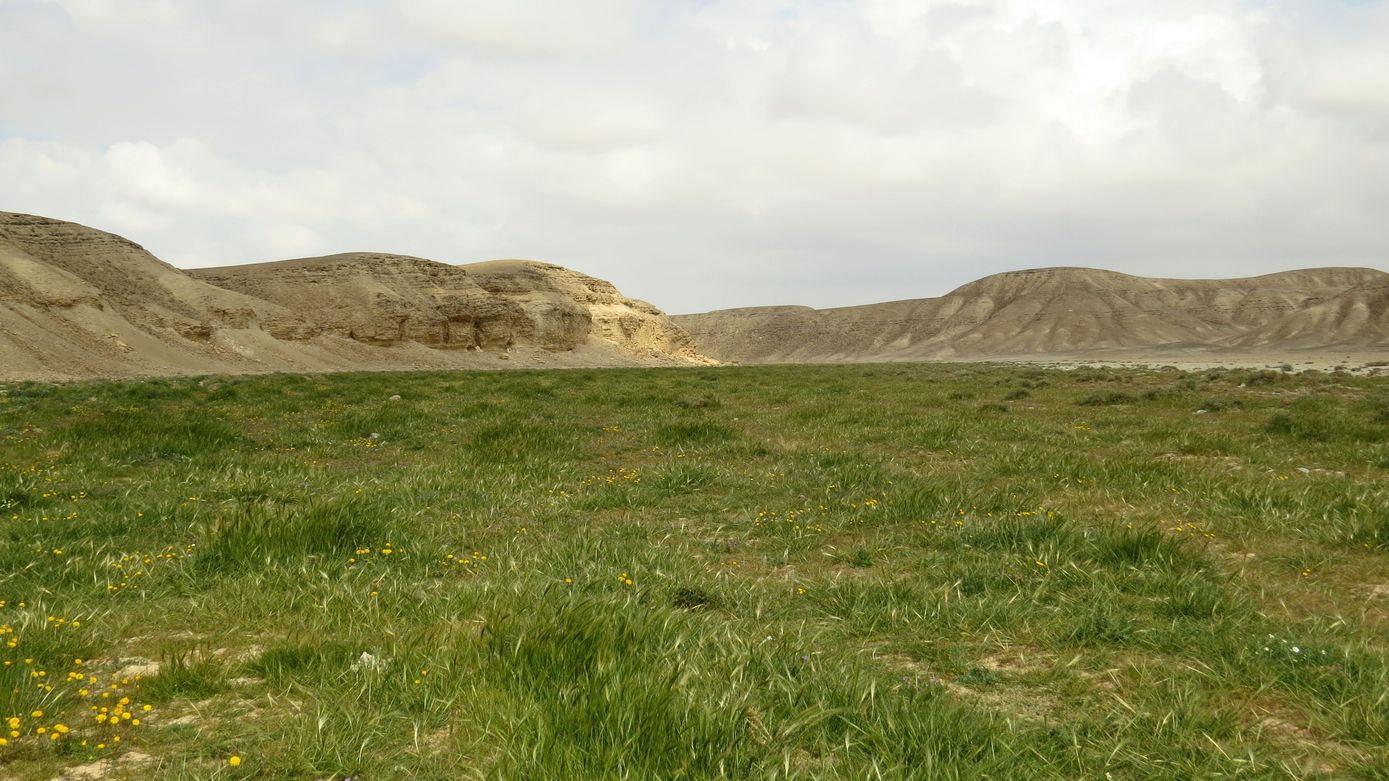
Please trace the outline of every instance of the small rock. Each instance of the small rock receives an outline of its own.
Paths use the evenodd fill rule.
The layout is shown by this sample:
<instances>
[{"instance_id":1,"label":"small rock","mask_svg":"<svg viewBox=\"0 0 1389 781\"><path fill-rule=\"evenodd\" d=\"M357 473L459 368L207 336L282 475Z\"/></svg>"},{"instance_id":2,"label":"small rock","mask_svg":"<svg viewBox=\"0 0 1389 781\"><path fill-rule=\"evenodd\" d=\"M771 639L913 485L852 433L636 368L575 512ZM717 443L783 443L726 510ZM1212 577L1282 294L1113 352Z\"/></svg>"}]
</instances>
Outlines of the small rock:
<instances>
[{"instance_id":1,"label":"small rock","mask_svg":"<svg viewBox=\"0 0 1389 781\"><path fill-rule=\"evenodd\" d=\"M373 432L368 435L368 439L373 440L379 440L381 436L379 432Z\"/></svg>"},{"instance_id":2,"label":"small rock","mask_svg":"<svg viewBox=\"0 0 1389 781\"><path fill-rule=\"evenodd\" d=\"M1204 414L1208 414L1208 410L1202 409L1198 409L1192 414L1200 415Z\"/></svg>"},{"instance_id":3,"label":"small rock","mask_svg":"<svg viewBox=\"0 0 1389 781\"><path fill-rule=\"evenodd\" d=\"M1300 467L1296 470L1303 474L1311 474L1311 469L1304 467Z\"/></svg>"},{"instance_id":4,"label":"small rock","mask_svg":"<svg viewBox=\"0 0 1389 781\"><path fill-rule=\"evenodd\" d=\"M137 657L120 660L124 666L118 671L117 675L122 678L149 677L159 673L161 666L160 662Z\"/></svg>"},{"instance_id":5,"label":"small rock","mask_svg":"<svg viewBox=\"0 0 1389 781\"><path fill-rule=\"evenodd\" d=\"M62 775L57 777L54 781L97 781L118 776L124 778L132 767L149 763L153 757L142 752L131 750L114 760L101 760L65 769Z\"/></svg>"},{"instance_id":6,"label":"small rock","mask_svg":"<svg viewBox=\"0 0 1389 781\"><path fill-rule=\"evenodd\" d=\"M355 672L361 671L376 672L385 668L387 661L368 652L363 652L359 657L357 661L351 666L351 670Z\"/></svg>"},{"instance_id":7,"label":"small rock","mask_svg":"<svg viewBox=\"0 0 1389 781\"><path fill-rule=\"evenodd\" d=\"M389 401L399 401L403 398L400 395L396 394L389 397Z\"/></svg>"}]
</instances>

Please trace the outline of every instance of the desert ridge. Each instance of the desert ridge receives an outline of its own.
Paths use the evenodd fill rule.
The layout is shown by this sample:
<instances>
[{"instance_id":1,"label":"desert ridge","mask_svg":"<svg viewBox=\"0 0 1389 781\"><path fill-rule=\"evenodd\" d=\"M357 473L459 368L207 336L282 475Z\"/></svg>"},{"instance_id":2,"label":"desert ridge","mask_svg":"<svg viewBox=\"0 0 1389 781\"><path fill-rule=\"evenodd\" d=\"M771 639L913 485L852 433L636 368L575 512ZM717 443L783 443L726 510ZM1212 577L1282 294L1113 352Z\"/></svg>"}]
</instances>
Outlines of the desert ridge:
<instances>
[{"instance_id":1,"label":"desert ridge","mask_svg":"<svg viewBox=\"0 0 1389 781\"><path fill-rule=\"evenodd\" d=\"M611 283L550 263L512 259L457 265L397 254L363 252L186 271L165 263L128 238L47 217L0 212L0 379L15 380L182 374L528 367L682 366L723 362L792 363L946 360L1281 361L1331 353L1389 357L1389 274L1370 268L1314 268L1229 280L1156 279L1088 268L1045 268L996 274L964 285L943 296L821 310L796 306L756 307L670 317L647 302L626 297Z\"/></svg>"},{"instance_id":2,"label":"desert ridge","mask_svg":"<svg viewBox=\"0 0 1389 781\"><path fill-rule=\"evenodd\" d=\"M691 334L701 351L719 360L758 363L1000 359L1054 356L1141 359L1148 356L1276 357L1294 351L1389 352L1389 274L1369 268L1317 268L1230 280L1154 279L1088 268L1046 268L997 274L966 284L944 296L824 310L792 306L748 308L675 316L674 320Z\"/></svg>"},{"instance_id":3,"label":"desert ridge","mask_svg":"<svg viewBox=\"0 0 1389 781\"><path fill-rule=\"evenodd\" d=\"M709 364L684 332L651 304L624 297L609 283L555 265L528 261L501 261L461 267L420 258L378 253L360 253L185 272L164 262L126 238L73 223L25 214L0 213L0 379L16 380L207 373L525 367L563 367Z\"/></svg>"}]
</instances>

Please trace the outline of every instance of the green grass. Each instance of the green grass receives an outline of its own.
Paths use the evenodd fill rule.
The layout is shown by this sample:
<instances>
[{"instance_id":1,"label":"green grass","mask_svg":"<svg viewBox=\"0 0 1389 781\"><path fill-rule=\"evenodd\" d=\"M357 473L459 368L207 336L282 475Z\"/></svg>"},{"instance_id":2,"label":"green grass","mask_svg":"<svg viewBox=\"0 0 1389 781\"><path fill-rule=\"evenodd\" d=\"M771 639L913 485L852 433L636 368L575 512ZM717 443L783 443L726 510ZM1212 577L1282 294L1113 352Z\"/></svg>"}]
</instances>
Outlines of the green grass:
<instances>
[{"instance_id":1,"label":"green grass","mask_svg":"<svg viewBox=\"0 0 1389 781\"><path fill-rule=\"evenodd\" d=\"M0 778L48 779L75 765L133 755L109 767L139 778L691 779L1389 777L1389 379L1318 373L1030 368L948 364L542 372L295 375L0 386L0 720L19 723L0 751Z\"/></svg>"}]
</instances>

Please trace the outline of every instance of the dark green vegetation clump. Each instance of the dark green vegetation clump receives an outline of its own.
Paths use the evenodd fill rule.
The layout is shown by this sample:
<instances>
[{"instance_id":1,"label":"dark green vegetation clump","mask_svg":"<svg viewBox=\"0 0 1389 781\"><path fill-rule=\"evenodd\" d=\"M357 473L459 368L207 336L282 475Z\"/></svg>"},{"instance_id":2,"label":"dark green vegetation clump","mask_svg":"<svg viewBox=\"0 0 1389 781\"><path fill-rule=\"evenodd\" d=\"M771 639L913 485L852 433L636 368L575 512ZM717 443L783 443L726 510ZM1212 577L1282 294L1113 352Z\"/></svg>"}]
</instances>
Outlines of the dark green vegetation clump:
<instances>
[{"instance_id":1,"label":"dark green vegetation clump","mask_svg":"<svg viewBox=\"0 0 1389 781\"><path fill-rule=\"evenodd\" d=\"M1048 370L970 364L275 376L0 387L0 778L43 779L107 758L117 774L143 778L691 779L1389 777L1389 381L1338 374L1231 371Z\"/></svg>"}]
</instances>

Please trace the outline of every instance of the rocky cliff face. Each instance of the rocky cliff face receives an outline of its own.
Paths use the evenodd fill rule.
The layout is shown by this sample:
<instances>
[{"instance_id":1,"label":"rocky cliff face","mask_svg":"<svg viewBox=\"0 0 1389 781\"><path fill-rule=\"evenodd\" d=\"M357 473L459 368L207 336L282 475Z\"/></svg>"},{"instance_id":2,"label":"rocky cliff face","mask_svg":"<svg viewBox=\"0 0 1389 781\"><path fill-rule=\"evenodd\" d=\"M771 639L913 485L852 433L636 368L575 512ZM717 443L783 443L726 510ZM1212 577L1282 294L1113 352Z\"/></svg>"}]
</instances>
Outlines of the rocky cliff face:
<instances>
[{"instance_id":1,"label":"rocky cliff face","mask_svg":"<svg viewBox=\"0 0 1389 781\"><path fill-rule=\"evenodd\" d=\"M637 358L668 356L694 363L708 364L713 362L699 353L688 333L657 308L646 302L625 297L611 283L556 265L531 261L508 260L471 264L463 267L486 290L519 303L524 307L545 309L569 306L571 301L583 309L583 313L568 322L576 325L582 321L594 337L604 340Z\"/></svg>"},{"instance_id":2,"label":"rocky cliff face","mask_svg":"<svg viewBox=\"0 0 1389 781\"><path fill-rule=\"evenodd\" d=\"M364 343L389 346L411 341L436 349L504 352L519 344L559 353L598 343L633 359L672 360L694 363L709 362L694 349L689 336L654 306L623 296L612 284L553 264L530 261L495 261L457 266L407 256L358 253L188 272L193 276L214 285L293 307L331 334Z\"/></svg>"},{"instance_id":3,"label":"rocky cliff face","mask_svg":"<svg viewBox=\"0 0 1389 781\"><path fill-rule=\"evenodd\" d=\"M28 215L0 213L0 379L36 379L139 374L536 366L583 366L704 363L684 332L651 306L624 298L612 285L550 264L515 262L481 264L476 270L400 255L361 253L186 272L161 261L125 238L71 223Z\"/></svg>"},{"instance_id":4,"label":"rocky cliff face","mask_svg":"<svg viewBox=\"0 0 1389 781\"><path fill-rule=\"evenodd\" d=\"M388 346L411 342L433 348L503 351L520 342L552 350L571 350L587 336L587 320L581 307L574 304L529 312L513 301L485 290L464 269L420 258L388 254L354 253L233 267L191 270L188 274L214 285L287 306L293 306L329 334L371 345Z\"/></svg>"}]
</instances>

